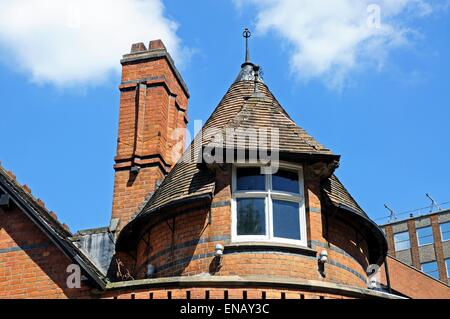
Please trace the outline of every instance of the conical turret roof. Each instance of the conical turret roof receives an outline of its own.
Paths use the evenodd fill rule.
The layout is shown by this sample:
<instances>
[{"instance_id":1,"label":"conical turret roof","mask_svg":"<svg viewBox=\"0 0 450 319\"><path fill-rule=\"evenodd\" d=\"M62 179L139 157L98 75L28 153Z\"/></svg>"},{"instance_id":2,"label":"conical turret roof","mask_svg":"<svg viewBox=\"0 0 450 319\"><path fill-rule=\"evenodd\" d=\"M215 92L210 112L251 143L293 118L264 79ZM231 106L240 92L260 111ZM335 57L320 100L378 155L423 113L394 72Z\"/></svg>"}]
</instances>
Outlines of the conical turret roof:
<instances>
[{"instance_id":1,"label":"conical turret roof","mask_svg":"<svg viewBox=\"0 0 450 319\"><path fill-rule=\"evenodd\" d=\"M195 159L195 154L213 141L214 134L221 132L224 136L228 130L250 130L269 129L268 140L276 133L279 143L279 153L296 162L319 162L332 163L338 161L340 157L320 143L295 123L260 78L253 73L254 64L249 61L242 65L238 76L224 96L192 143L155 192L149 195L149 199L131 222L122 230L118 243L118 249L130 237L136 235L135 227L139 228L138 224L152 218L177 205L183 205L191 200L203 198L210 200L214 194L215 182L214 173L205 165L200 165ZM348 218L352 216L372 232L371 245L375 251L371 253L377 261L382 260L386 250L386 245L384 237L381 231L369 218L337 178L333 175L322 183L323 193L329 204L334 206L343 212L347 212ZM262 147L259 143L252 143L251 139L244 141L235 138L233 145L235 149L243 148L248 149ZM209 131L216 132L211 135Z\"/></svg>"},{"instance_id":2,"label":"conical turret roof","mask_svg":"<svg viewBox=\"0 0 450 319\"><path fill-rule=\"evenodd\" d=\"M184 197L208 193L212 193L214 186L214 177L208 169L199 167L198 163L187 163L188 159L192 159L193 150L197 144L205 146L212 142L208 133L208 129L222 130L225 135L226 129L252 129L256 130L270 128L271 132L277 128L279 136L279 151L287 153L308 156L319 155L330 158L330 160L338 158L332 152L317 141L293 121L264 84L258 83L259 88L265 98L251 99L254 89L254 81L240 81L234 83L227 92L224 97L205 124L202 130L202 134L198 134L191 146L187 149L183 158L174 167L147 203L139 215L146 214L157 208L170 202ZM251 144L248 139L244 145L241 140L236 139L234 144L238 148L257 148L260 146Z\"/></svg>"}]
</instances>

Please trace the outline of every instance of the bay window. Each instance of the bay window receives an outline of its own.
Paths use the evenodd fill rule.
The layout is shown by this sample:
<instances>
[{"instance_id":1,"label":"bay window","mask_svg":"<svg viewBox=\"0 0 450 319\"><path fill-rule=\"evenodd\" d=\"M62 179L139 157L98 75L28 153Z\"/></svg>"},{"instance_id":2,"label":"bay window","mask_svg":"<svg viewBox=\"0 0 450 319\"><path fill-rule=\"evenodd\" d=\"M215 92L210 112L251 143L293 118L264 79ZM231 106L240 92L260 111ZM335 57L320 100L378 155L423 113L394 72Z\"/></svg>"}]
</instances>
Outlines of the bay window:
<instances>
[{"instance_id":1,"label":"bay window","mask_svg":"<svg viewBox=\"0 0 450 319\"><path fill-rule=\"evenodd\" d=\"M298 166L283 166L274 174L261 174L261 167L241 166L233 166L232 197L233 223L232 223L233 241L265 241L297 244L307 246L306 233L305 203L303 189L303 175L302 168Z\"/></svg>"}]
</instances>

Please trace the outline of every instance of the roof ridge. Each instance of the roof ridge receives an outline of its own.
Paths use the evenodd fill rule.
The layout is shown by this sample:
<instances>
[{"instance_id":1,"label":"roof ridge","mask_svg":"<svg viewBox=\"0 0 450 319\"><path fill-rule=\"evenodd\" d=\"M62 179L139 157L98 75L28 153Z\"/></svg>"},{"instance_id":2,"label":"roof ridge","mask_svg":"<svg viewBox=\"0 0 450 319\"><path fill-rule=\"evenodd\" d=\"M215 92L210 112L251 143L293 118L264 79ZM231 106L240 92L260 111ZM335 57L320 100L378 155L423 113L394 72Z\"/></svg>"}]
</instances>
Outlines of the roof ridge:
<instances>
[{"instance_id":1,"label":"roof ridge","mask_svg":"<svg viewBox=\"0 0 450 319\"><path fill-rule=\"evenodd\" d=\"M56 223L70 235L72 234L67 224L59 222L57 214L54 211L50 210L46 207L45 202L40 198L35 197L32 192L31 188L26 184L21 184L17 179L16 175L11 171L3 167L0 161L0 174L13 186L21 190L23 195L25 195L36 207L40 209L47 214L47 217L52 220Z\"/></svg>"},{"instance_id":2,"label":"roof ridge","mask_svg":"<svg viewBox=\"0 0 450 319\"><path fill-rule=\"evenodd\" d=\"M92 262L87 258L85 253L74 244L70 239L73 235L65 224L62 224L54 218L55 214L44 206L42 201L36 198L19 183L12 172L5 169L0 162L0 182L3 183L8 192L12 193L25 207L21 208L31 212L36 217L37 223L42 223L43 227L42 231L53 241L53 237L55 245L75 263L77 263L84 268L90 277L101 287L105 285L104 280L104 276Z\"/></svg>"}]
</instances>

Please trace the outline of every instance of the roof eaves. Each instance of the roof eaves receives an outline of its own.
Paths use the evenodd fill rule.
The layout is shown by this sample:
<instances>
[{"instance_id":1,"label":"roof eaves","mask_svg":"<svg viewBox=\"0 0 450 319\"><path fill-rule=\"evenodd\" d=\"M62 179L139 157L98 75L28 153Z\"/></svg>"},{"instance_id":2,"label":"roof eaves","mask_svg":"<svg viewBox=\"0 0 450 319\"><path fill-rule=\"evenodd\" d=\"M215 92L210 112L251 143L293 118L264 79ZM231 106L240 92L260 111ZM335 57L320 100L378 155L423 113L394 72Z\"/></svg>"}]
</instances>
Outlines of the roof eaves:
<instances>
[{"instance_id":1,"label":"roof eaves","mask_svg":"<svg viewBox=\"0 0 450 319\"><path fill-rule=\"evenodd\" d=\"M40 230L44 232L55 245L69 258L81 266L88 275L101 289L105 289L106 285L106 282L104 277L95 265L94 265L81 256L82 252L79 251L77 247L73 245L69 238L71 234L70 232L63 234L55 229L53 225L39 212L23 198L15 188L19 186L18 183L12 180L0 166L0 175L5 178L0 178L0 188L4 193L8 194L13 201L36 225ZM36 207L40 207L39 203L35 203ZM5 183L6 180L10 183Z\"/></svg>"}]
</instances>

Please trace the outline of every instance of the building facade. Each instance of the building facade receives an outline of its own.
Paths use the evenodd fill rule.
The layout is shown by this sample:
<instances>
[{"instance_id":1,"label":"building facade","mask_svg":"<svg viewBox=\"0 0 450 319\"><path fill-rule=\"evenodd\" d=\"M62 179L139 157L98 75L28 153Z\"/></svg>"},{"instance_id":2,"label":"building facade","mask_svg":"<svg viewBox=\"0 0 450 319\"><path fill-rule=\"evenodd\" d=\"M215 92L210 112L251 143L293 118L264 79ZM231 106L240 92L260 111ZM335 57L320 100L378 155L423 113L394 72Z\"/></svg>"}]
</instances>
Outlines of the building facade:
<instances>
[{"instance_id":1,"label":"building facade","mask_svg":"<svg viewBox=\"0 0 450 319\"><path fill-rule=\"evenodd\" d=\"M450 210L445 210L414 217L405 220L392 222L382 226L387 238L389 255L393 256L404 263L414 267L422 271L434 279L450 284Z\"/></svg>"},{"instance_id":2,"label":"building facade","mask_svg":"<svg viewBox=\"0 0 450 319\"><path fill-rule=\"evenodd\" d=\"M259 76L259 67L251 62L248 48L237 77L189 147L185 149L189 91L163 43L159 39L146 46L142 43L134 44L130 53L123 56L118 140L114 169L115 176L111 223L106 227L71 233L26 186L19 183L11 172L0 168L0 298L142 298L146 299L197 298L223 298L227 299L270 298L323 299L424 297L420 293L413 295L396 282L397 289L391 289L389 271L385 272L383 285L373 289L371 285L372 269L384 269L388 245L382 230L369 218L335 175L341 158L317 141L293 121ZM439 297L450 298L448 286L437 284L435 291L439 293ZM398 267L399 279L411 269ZM426 286L428 277L418 273L419 278Z\"/></svg>"}]
</instances>

